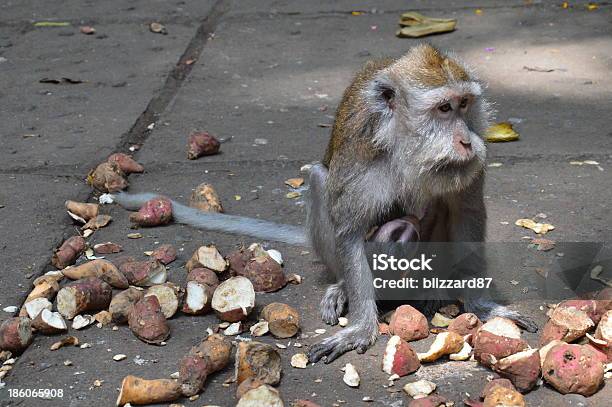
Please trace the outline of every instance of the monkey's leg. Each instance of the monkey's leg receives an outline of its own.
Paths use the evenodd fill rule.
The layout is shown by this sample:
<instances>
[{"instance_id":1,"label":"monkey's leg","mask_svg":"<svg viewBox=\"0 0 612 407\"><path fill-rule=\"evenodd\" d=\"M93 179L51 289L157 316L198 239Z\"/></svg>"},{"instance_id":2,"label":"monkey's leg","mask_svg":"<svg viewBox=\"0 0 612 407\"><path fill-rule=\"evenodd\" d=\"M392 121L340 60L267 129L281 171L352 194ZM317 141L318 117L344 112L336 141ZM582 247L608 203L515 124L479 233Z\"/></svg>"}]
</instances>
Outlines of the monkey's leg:
<instances>
[{"instance_id":1,"label":"monkey's leg","mask_svg":"<svg viewBox=\"0 0 612 407\"><path fill-rule=\"evenodd\" d=\"M311 167L309 183L309 201L307 220L309 238L314 249L318 256L327 268L331 272L338 278L338 266L336 258L334 236L329 215L325 192L328 172L327 168L320 163ZM347 300L343 282L339 279L338 283L329 286L321 302L320 308L323 321L329 324L334 325L338 323L338 319L344 311Z\"/></svg>"},{"instance_id":2,"label":"monkey's leg","mask_svg":"<svg viewBox=\"0 0 612 407\"><path fill-rule=\"evenodd\" d=\"M350 299L351 319L352 325L314 345L309 351L309 361L314 363L326 356L325 363L330 363L345 352L356 349L358 353L363 353L375 342L378 332L377 306L375 300L375 295L371 273L365 254L365 244L362 233L354 233L348 236L341 236L337 243L338 253L344 273L344 281L347 295Z\"/></svg>"}]
</instances>

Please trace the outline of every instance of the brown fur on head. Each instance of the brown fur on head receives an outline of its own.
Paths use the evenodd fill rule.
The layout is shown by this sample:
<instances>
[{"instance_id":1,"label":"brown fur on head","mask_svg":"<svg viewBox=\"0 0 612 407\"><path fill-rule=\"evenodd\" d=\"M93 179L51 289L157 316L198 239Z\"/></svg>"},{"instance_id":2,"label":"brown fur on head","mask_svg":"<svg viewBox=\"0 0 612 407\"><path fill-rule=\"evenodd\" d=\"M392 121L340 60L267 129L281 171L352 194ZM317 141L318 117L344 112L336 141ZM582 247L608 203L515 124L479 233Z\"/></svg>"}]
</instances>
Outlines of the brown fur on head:
<instances>
[{"instance_id":1,"label":"brown fur on head","mask_svg":"<svg viewBox=\"0 0 612 407\"><path fill-rule=\"evenodd\" d=\"M481 96L482 86L467 67L454 58L429 45L420 45L413 48L404 56L394 61L388 60L368 63L345 92L339 108L324 163L331 168L352 161L369 162L386 155L390 165L395 165L403 170L402 179L421 180L427 185L434 185L431 194L437 195L465 189L482 171L486 152L482 139L478 135L488 123L489 111L487 102Z\"/></svg>"}]
</instances>

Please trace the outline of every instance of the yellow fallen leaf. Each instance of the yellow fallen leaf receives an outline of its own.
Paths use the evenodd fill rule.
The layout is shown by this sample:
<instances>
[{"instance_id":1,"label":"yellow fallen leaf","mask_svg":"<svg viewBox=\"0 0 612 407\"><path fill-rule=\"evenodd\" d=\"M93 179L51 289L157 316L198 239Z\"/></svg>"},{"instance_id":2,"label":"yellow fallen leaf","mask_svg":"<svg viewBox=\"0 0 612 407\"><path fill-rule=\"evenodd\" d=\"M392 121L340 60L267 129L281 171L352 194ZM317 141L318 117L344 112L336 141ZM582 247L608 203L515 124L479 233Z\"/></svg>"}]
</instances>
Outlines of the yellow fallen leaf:
<instances>
[{"instance_id":1,"label":"yellow fallen leaf","mask_svg":"<svg viewBox=\"0 0 612 407\"><path fill-rule=\"evenodd\" d=\"M297 188L304 184L304 179L302 178L290 178L285 181L285 184L293 188Z\"/></svg>"},{"instance_id":2,"label":"yellow fallen leaf","mask_svg":"<svg viewBox=\"0 0 612 407\"><path fill-rule=\"evenodd\" d=\"M531 219L518 219L515 223L515 225L523 227L532 230L538 234L544 234L556 228L553 225L545 223L540 223L536 222Z\"/></svg>"},{"instance_id":3,"label":"yellow fallen leaf","mask_svg":"<svg viewBox=\"0 0 612 407\"><path fill-rule=\"evenodd\" d=\"M237 201L239 201L243 198L239 195L234 195L234 199Z\"/></svg>"},{"instance_id":4,"label":"yellow fallen leaf","mask_svg":"<svg viewBox=\"0 0 612 407\"><path fill-rule=\"evenodd\" d=\"M301 196L301 193L296 191L293 191L286 194L286 198L293 199L297 198Z\"/></svg>"},{"instance_id":5,"label":"yellow fallen leaf","mask_svg":"<svg viewBox=\"0 0 612 407\"><path fill-rule=\"evenodd\" d=\"M569 7L569 3L567 2L563 2L562 4L562 8L565 9L567 9Z\"/></svg>"},{"instance_id":6,"label":"yellow fallen leaf","mask_svg":"<svg viewBox=\"0 0 612 407\"><path fill-rule=\"evenodd\" d=\"M355 16L359 16L365 13L362 13L364 12L359 11L353 11L352 10L351 15Z\"/></svg>"},{"instance_id":7,"label":"yellow fallen leaf","mask_svg":"<svg viewBox=\"0 0 612 407\"><path fill-rule=\"evenodd\" d=\"M127 237L130 239L139 239L143 237L144 236L140 233L136 232L135 233L131 233L127 234Z\"/></svg>"},{"instance_id":8,"label":"yellow fallen leaf","mask_svg":"<svg viewBox=\"0 0 612 407\"><path fill-rule=\"evenodd\" d=\"M594 3L590 3L587 5L587 9L590 11L592 11L598 9L598 5Z\"/></svg>"},{"instance_id":9,"label":"yellow fallen leaf","mask_svg":"<svg viewBox=\"0 0 612 407\"><path fill-rule=\"evenodd\" d=\"M515 141L519 139L519 134L516 132L514 130L511 123L507 122L503 122L490 126L485 132L485 137L486 141L491 142L504 142Z\"/></svg>"},{"instance_id":10,"label":"yellow fallen leaf","mask_svg":"<svg viewBox=\"0 0 612 407\"><path fill-rule=\"evenodd\" d=\"M483 11L482 9L476 9L475 12L476 15L482 15Z\"/></svg>"}]
</instances>

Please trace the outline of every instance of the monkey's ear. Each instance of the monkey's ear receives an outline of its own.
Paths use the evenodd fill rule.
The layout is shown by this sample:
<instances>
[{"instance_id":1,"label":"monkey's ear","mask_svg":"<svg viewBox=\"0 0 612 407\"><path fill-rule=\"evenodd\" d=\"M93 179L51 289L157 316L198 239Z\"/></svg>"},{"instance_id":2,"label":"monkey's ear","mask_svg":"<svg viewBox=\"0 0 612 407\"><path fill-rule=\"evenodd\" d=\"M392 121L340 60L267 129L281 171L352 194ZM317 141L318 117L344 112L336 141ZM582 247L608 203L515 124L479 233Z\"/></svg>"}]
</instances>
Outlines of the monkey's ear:
<instances>
[{"instance_id":1,"label":"monkey's ear","mask_svg":"<svg viewBox=\"0 0 612 407\"><path fill-rule=\"evenodd\" d=\"M380 112L390 112L395 108L396 88L389 78L383 75L379 75L369 82L367 94L371 104L373 105L374 109Z\"/></svg>"}]
</instances>

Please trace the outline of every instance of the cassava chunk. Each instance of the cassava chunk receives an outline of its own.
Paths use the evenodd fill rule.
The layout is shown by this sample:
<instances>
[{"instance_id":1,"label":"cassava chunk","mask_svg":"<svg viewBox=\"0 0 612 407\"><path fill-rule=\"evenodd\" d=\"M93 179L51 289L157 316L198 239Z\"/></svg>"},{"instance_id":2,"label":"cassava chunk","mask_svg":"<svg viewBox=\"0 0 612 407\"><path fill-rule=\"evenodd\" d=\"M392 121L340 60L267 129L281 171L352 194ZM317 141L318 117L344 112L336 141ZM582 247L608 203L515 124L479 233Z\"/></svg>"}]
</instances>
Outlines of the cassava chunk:
<instances>
[{"instance_id":1,"label":"cassava chunk","mask_svg":"<svg viewBox=\"0 0 612 407\"><path fill-rule=\"evenodd\" d=\"M255 257L249 260L241 273L236 273L249 279L252 283L256 292L273 292L283 288L286 284L286 279L280 264L267 254Z\"/></svg>"},{"instance_id":2,"label":"cassava chunk","mask_svg":"<svg viewBox=\"0 0 612 407\"><path fill-rule=\"evenodd\" d=\"M20 354L30 345L33 340L31 321L28 317L14 317L6 320L0 325L0 350L5 351L9 351L16 355Z\"/></svg>"},{"instance_id":3,"label":"cassava chunk","mask_svg":"<svg viewBox=\"0 0 612 407\"><path fill-rule=\"evenodd\" d=\"M195 268L189 272L187 279L186 295L182 310L184 313L196 315L208 312L211 308L213 294L219 283L218 277L213 270L202 268Z\"/></svg>"},{"instance_id":4,"label":"cassava chunk","mask_svg":"<svg viewBox=\"0 0 612 407\"><path fill-rule=\"evenodd\" d=\"M104 243L100 243L93 246L93 249L96 254L109 254L118 253L122 251L123 249L121 245L111 242L106 242Z\"/></svg>"},{"instance_id":5,"label":"cassava chunk","mask_svg":"<svg viewBox=\"0 0 612 407\"><path fill-rule=\"evenodd\" d=\"M127 181L124 177L125 175L117 162L105 162L100 164L93 170L89 174L87 178L88 183L97 190L102 192L109 193L120 191L128 187L129 185Z\"/></svg>"},{"instance_id":6,"label":"cassava chunk","mask_svg":"<svg viewBox=\"0 0 612 407\"><path fill-rule=\"evenodd\" d=\"M196 187L196 188L193 192L189 201L189 206L200 210L206 212L217 212L221 213L223 210L220 200L217 194L212 185L206 183L202 183Z\"/></svg>"},{"instance_id":7,"label":"cassava chunk","mask_svg":"<svg viewBox=\"0 0 612 407\"><path fill-rule=\"evenodd\" d=\"M483 407L526 407L526 403L521 393L513 389L511 389L501 386L494 386L485 398L484 400Z\"/></svg>"},{"instance_id":8,"label":"cassava chunk","mask_svg":"<svg viewBox=\"0 0 612 407\"><path fill-rule=\"evenodd\" d=\"M383 358L382 369L384 372L391 375L396 374L401 377L417 371L421 365L418 357L415 351L411 348L409 344L398 336L394 334L387 343Z\"/></svg>"},{"instance_id":9,"label":"cassava chunk","mask_svg":"<svg viewBox=\"0 0 612 407\"><path fill-rule=\"evenodd\" d=\"M474 352L475 359L485 366L490 366L494 359L500 359L522 351L528 349L528 344L520 336L520 330L513 321L506 318L495 317L485 323L477 332L473 340Z\"/></svg>"},{"instance_id":10,"label":"cassava chunk","mask_svg":"<svg viewBox=\"0 0 612 407\"><path fill-rule=\"evenodd\" d=\"M32 326L36 331L46 335L50 335L59 333L67 330L67 326L64 320L59 312L53 312L47 309L43 309L38 315L32 322Z\"/></svg>"},{"instance_id":11,"label":"cassava chunk","mask_svg":"<svg viewBox=\"0 0 612 407\"><path fill-rule=\"evenodd\" d=\"M187 159L193 160L206 155L212 155L218 153L220 148L220 143L215 137L211 135L207 132L197 132L193 133L189 136L187 148Z\"/></svg>"},{"instance_id":12,"label":"cassava chunk","mask_svg":"<svg viewBox=\"0 0 612 407\"><path fill-rule=\"evenodd\" d=\"M151 257L157 260L163 264L166 265L176 260L177 254L176 249L172 245L168 244L163 244L165 245L161 245L157 248L151 253Z\"/></svg>"},{"instance_id":13,"label":"cassava chunk","mask_svg":"<svg viewBox=\"0 0 612 407\"><path fill-rule=\"evenodd\" d=\"M429 335L429 329L427 319L423 314L413 307L409 305L402 305L395 310L389 322L389 333L393 335L397 335L408 342L425 338Z\"/></svg>"},{"instance_id":14,"label":"cassava chunk","mask_svg":"<svg viewBox=\"0 0 612 407\"><path fill-rule=\"evenodd\" d=\"M73 219L77 220L82 223L85 223L91 219L96 217L99 212L99 205L92 203L83 203L69 200L65 201L65 206L69 214Z\"/></svg>"},{"instance_id":15,"label":"cassava chunk","mask_svg":"<svg viewBox=\"0 0 612 407\"><path fill-rule=\"evenodd\" d=\"M144 172L144 167L133 159L132 157L126 154L122 153L115 153L108 157L107 162L113 162L117 163L122 171L126 174L136 173L140 173Z\"/></svg>"},{"instance_id":16,"label":"cassava chunk","mask_svg":"<svg viewBox=\"0 0 612 407\"><path fill-rule=\"evenodd\" d=\"M128 261L120 265L119 269L125 276L130 284L133 285L145 287L165 283L167 279L167 271L165 266L155 259L143 261Z\"/></svg>"},{"instance_id":17,"label":"cassava chunk","mask_svg":"<svg viewBox=\"0 0 612 407\"><path fill-rule=\"evenodd\" d=\"M35 319L41 311L45 309L52 310L52 304L47 298L41 297L28 302L24 305L27 314L30 319Z\"/></svg>"},{"instance_id":18,"label":"cassava chunk","mask_svg":"<svg viewBox=\"0 0 612 407\"><path fill-rule=\"evenodd\" d=\"M111 301L109 308L109 310L113 322L121 324L127 323L130 308L144 296L144 291L134 287L130 287L114 296Z\"/></svg>"},{"instance_id":19,"label":"cassava chunk","mask_svg":"<svg viewBox=\"0 0 612 407\"><path fill-rule=\"evenodd\" d=\"M127 404L136 405L156 404L170 402L178 399L181 395L180 385L175 380L169 379L162 379L148 380L134 376L128 375L123 379L120 393L116 402L116 406L123 406Z\"/></svg>"},{"instance_id":20,"label":"cassava chunk","mask_svg":"<svg viewBox=\"0 0 612 407\"><path fill-rule=\"evenodd\" d=\"M567 342L571 342L585 335L588 330L595 325L593 321L588 317L587 313L571 306L557 306L552 312L549 319L544 328L540 340L540 344L544 345L552 340L558 339Z\"/></svg>"},{"instance_id":21,"label":"cassava chunk","mask_svg":"<svg viewBox=\"0 0 612 407\"><path fill-rule=\"evenodd\" d=\"M151 344L159 344L167 339L171 333L157 297L152 295L141 299L132 307L128 315L128 324L135 336L144 342Z\"/></svg>"},{"instance_id":22,"label":"cassava chunk","mask_svg":"<svg viewBox=\"0 0 612 407\"><path fill-rule=\"evenodd\" d=\"M163 225L169 223L172 219L172 203L170 199L160 196L147 201L144 203L137 213L132 213L129 217L130 221L140 226L149 227Z\"/></svg>"},{"instance_id":23,"label":"cassava chunk","mask_svg":"<svg viewBox=\"0 0 612 407\"><path fill-rule=\"evenodd\" d=\"M244 393L235 407L260 407L264 406L269 407L284 407L284 404L277 389L266 385L262 385Z\"/></svg>"},{"instance_id":24,"label":"cassava chunk","mask_svg":"<svg viewBox=\"0 0 612 407\"><path fill-rule=\"evenodd\" d=\"M588 346L569 344L560 344L549 350L546 356L542 369L544 379L557 390L563 394L572 393L576 393L585 396L589 396L595 393L603 383L604 373L603 365L594 351Z\"/></svg>"},{"instance_id":25,"label":"cassava chunk","mask_svg":"<svg viewBox=\"0 0 612 407\"><path fill-rule=\"evenodd\" d=\"M443 332L437 335L429 350L425 353L418 353L417 356L421 362L432 362L446 355L454 354L461 351L464 344L464 340L462 336L453 332Z\"/></svg>"},{"instance_id":26,"label":"cassava chunk","mask_svg":"<svg viewBox=\"0 0 612 407\"><path fill-rule=\"evenodd\" d=\"M229 279L220 284L214 292L211 305L221 320L229 322L237 322L245 319L254 307L255 301L255 294L252 283L246 277L237 276Z\"/></svg>"},{"instance_id":27,"label":"cassava chunk","mask_svg":"<svg viewBox=\"0 0 612 407\"><path fill-rule=\"evenodd\" d=\"M74 264L77 258L84 252L86 245L85 240L80 236L73 236L66 240L62 244L55 252L52 257L52 265L59 269L63 269L68 266Z\"/></svg>"},{"instance_id":28,"label":"cassava chunk","mask_svg":"<svg viewBox=\"0 0 612 407\"><path fill-rule=\"evenodd\" d=\"M109 284L96 277L89 277L72 282L57 293L57 308L61 315L68 319L72 319L77 315L86 311L96 311L105 309L109 306L112 296L112 289Z\"/></svg>"},{"instance_id":29,"label":"cassava chunk","mask_svg":"<svg viewBox=\"0 0 612 407\"><path fill-rule=\"evenodd\" d=\"M501 359L493 366L494 370L504 377L509 379L520 392L526 392L532 389L537 382L540 376L540 356L537 349L530 349L509 356Z\"/></svg>"},{"instance_id":30,"label":"cassava chunk","mask_svg":"<svg viewBox=\"0 0 612 407\"><path fill-rule=\"evenodd\" d=\"M214 245L200 246L194 253L190 259L186 264L187 271L191 271L195 268L207 268L219 273L223 272L227 267L227 263Z\"/></svg>"},{"instance_id":31,"label":"cassava chunk","mask_svg":"<svg viewBox=\"0 0 612 407\"><path fill-rule=\"evenodd\" d=\"M238 384L249 378L254 378L264 383L274 385L279 383L281 375L281 358L276 348L270 345L254 341L249 342L239 342L235 358L235 378Z\"/></svg>"},{"instance_id":32,"label":"cassava chunk","mask_svg":"<svg viewBox=\"0 0 612 407\"><path fill-rule=\"evenodd\" d=\"M182 298L182 288L172 283L168 282L166 283L152 286L148 288L143 297L156 296L160 304L162 312L167 319L171 318L177 311Z\"/></svg>"},{"instance_id":33,"label":"cassava chunk","mask_svg":"<svg viewBox=\"0 0 612 407\"><path fill-rule=\"evenodd\" d=\"M207 376L222 369L228 364L231 353L232 345L229 340L218 334L213 334L204 340L197 346L192 347L190 351L186 356L182 358L179 364L179 381L184 396L192 396L199 393L202 389L205 383Z\"/></svg>"},{"instance_id":34,"label":"cassava chunk","mask_svg":"<svg viewBox=\"0 0 612 407\"><path fill-rule=\"evenodd\" d=\"M269 330L276 338L288 338L294 336L298 331L300 327L300 320L298 312L292 307L286 304L280 303L271 303L264 307L261 313L260 317L267 321Z\"/></svg>"},{"instance_id":35,"label":"cassava chunk","mask_svg":"<svg viewBox=\"0 0 612 407\"><path fill-rule=\"evenodd\" d=\"M462 336L465 336L471 334L475 334L478 329L482 326L482 323L476 315L472 313L464 313L455 318L449 325L447 329L449 331L457 333Z\"/></svg>"},{"instance_id":36,"label":"cassava chunk","mask_svg":"<svg viewBox=\"0 0 612 407\"><path fill-rule=\"evenodd\" d=\"M123 275L113 263L103 259L96 259L77 266L68 268L63 270L63 274L70 279L76 280L88 277L97 277L111 285L113 287L123 289L127 288L129 286L127 278Z\"/></svg>"}]
</instances>

